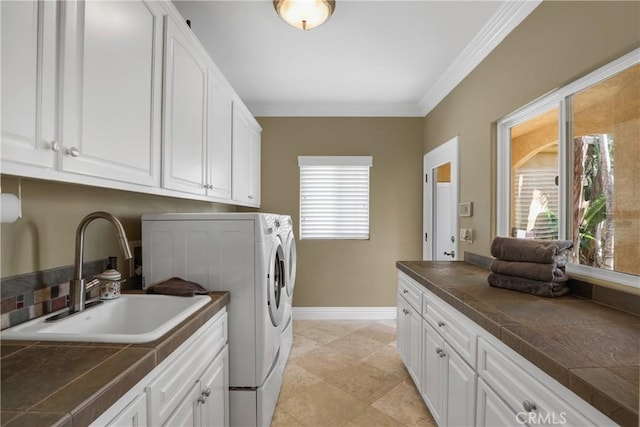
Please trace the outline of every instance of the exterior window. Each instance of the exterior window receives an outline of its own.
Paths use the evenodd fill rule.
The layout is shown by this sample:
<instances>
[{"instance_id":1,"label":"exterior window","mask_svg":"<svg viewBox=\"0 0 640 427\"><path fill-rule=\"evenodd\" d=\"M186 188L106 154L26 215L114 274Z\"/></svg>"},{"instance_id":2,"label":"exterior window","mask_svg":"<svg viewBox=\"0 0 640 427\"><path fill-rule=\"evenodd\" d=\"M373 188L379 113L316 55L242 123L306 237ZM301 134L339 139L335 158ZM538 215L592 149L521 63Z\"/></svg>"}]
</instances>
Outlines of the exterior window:
<instances>
[{"instance_id":1,"label":"exterior window","mask_svg":"<svg viewBox=\"0 0 640 427\"><path fill-rule=\"evenodd\" d=\"M369 171L372 164L372 156L300 156L298 159L300 170L300 236L301 240L314 239L369 239Z\"/></svg>"},{"instance_id":2,"label":"exterior window","mask_svg":"<svg viewBox=\"0 0 640 427\"><path fill-rule=\"evenodd\" d=\"M498 123L498 235L525 238L574 240L574 252L568 271L633 286L640 287L640 213L637 202L640 198L640 93L640 51L636 50L622 58L510 115Z\"/></svg>"}]
</instances>

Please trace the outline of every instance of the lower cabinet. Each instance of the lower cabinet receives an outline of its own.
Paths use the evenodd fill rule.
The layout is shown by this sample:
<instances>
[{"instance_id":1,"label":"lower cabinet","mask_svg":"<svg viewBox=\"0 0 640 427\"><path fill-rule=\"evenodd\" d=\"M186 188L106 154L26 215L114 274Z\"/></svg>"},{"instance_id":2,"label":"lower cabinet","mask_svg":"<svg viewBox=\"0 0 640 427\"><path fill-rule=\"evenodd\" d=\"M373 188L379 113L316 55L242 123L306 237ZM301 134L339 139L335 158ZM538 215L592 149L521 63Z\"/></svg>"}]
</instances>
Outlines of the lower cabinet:
<instances>
[{"instance_id":1,"label":"lower cabinet","mask_svg":"<svg viewBox=\"0 0 640 427\"><path fill-rule=\"evenodd\" d=\"M422 320L419 312L406 301L400 294L398 297L398 310L397 343L399 351L407 369L415 384L419 387L421 380L421 324Z\"/></svg>"},{"instance_id":2,"label":"lower cabinet","mask_svg":"<svg viewBox=\"0 0 640 427\"><path fill-rule=\"evenodd\" d=\"M587 426L603 426L616 425L613 421L458 311L402 272L398 272L397 342L398 350L406 367L438 426L466 427L471 426L486 427L542 425ZM421 308L419 301L422 295Z\"/></svg>"},{"instance_id":3,"label":"lower cabinet","mask_svg":"<svg viewBox=\"0 0 640 427\"><path fill-rule=\"evenodd\" d=\"M475 411L476 373L446 342L427 321L423 321L422 342L422 378L420 392L438 425L459 426L470 426L474 424Z\"/></svg>"},{"instance_id":4,"label":"lower cabinet","mask_svg":"<svg viewBox=\"0 0 640 427\"><path fill-rule=\"evenodd\" d=\"M91 424L95 426L202 426L213 427L229 425L228 357L226 311L223 310L205 324L109 409Z\"/></svg>"},{"instance_id":5,"label":"lower cabinet","mask_svg":"<svg viewBox=\"0 0 640 427\"><path fill-rule=\"evenodd\" d=\"M126 426L135 427L147 425L147 407L146 394L139 395L123 410L114 417L106 426L109 427L128 427Z\"/></svg>"},{"instance_id":6,"label":"lower cabinet","mask_svg":"<svg viewBox=\"0 0 640 427\"><path fill-rule=\"evenodd\" d=\"M515 425L518 421L516 418L517 414L480 378L478 383L476 427L487 427ZM518 423L521 425L528 425L524 423Z\"/></svg>"},{"instance_id":7,"label":"lower cabinet","mask_svg":"<svg viewBox=\"0 0 640 427\"><path fill-rule=\"evenodd\" d=\"M203 374L200 379L196 381L183 400L165 422L163 426L173 426L196 427L200 426L215 427L228 425L228 393L227 356L228 352L226 346Z\"/></svg>"}]
</instances>

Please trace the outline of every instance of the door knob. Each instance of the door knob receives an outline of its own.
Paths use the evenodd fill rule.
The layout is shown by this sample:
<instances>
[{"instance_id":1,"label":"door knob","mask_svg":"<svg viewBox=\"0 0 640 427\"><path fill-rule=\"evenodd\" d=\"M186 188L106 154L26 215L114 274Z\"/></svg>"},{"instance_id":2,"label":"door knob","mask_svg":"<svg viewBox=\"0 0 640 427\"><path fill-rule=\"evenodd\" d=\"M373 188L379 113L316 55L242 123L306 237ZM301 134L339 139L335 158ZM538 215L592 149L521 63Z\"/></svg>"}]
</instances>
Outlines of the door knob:
<instances>
[{"instance_id":1,"label":"door knob","mask_svg":"<svg viewBox=\"0 0 640 427\"><path fill-rule=\"evenodd\" d=\"M446 252L445 250L444 255L449 256L453 258L455 258L455 251L453 250L450 252Z\"/></svg>"},{"instance_id":2,"label":"door knob","mask_svg":"<svg viewBox=\"0 0 640 427\"><path fill-rule=\"evenodd\" d=\"M54 140L54 141L45 144L45 147L55 152L58 152L60 148L60 146L59 142Z\"/></svg>"},{"instance_id":3,"label":"door knob","mask_svg":"<svg viewBox=\"0 0 640 427\"><path fill-rule=\"evenodd\" d=\"M80 156L80 151L78 148L74 147L71 147L66 150L66 153L72 157L76 158Z\"/></svg>"}]
</instances>

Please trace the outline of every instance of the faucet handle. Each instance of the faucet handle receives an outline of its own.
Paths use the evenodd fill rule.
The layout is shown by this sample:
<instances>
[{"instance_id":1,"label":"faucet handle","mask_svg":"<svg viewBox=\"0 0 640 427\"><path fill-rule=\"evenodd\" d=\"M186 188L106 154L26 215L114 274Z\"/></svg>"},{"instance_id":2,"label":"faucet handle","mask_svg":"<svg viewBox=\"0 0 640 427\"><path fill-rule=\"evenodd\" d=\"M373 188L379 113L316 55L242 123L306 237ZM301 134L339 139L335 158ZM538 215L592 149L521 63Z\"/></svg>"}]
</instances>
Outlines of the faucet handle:
<instances>
[{"instance_id":1,"label":"faucet handle","mask_svg":"<svg viewBox=\"0 0 640 427\"><path fill-rule=\"evenodd\" d=\"M89 291L96 286L100 284L100 280L96 278L93 279L85 283L85 292L87 292Z\"/></svg>"}]
</instances>

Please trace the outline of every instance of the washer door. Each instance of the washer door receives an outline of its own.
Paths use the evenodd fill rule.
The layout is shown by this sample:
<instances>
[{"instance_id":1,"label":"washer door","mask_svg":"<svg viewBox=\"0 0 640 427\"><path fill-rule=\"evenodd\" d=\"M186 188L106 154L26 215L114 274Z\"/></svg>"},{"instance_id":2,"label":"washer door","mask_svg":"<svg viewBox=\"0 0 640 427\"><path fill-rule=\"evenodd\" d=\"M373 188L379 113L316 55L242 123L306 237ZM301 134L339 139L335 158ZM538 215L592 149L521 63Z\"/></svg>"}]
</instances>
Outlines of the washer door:
<instances>
[{"instance_id":1,"label":"washer door","mask_svg":"<svg viewBox=\"0 0 640 427\"><path fill-rule=\"evenodd\" d=\"M286 238L285 251L286 258L287 262L287 272L286 291L288 296L291 297L293 296L296 274L296 266L297 256L295 238L293 233L290 229Z\"/></svg>"},{"instance_id":2,"label":"washer door","mask_svg":"<svg viewBox=\"0 0 640 427\"><path fill-rule=\"evenodd\" d=\"M283 319L285 303L282 289L286 287L286 276L285 259L283 246L280 238L276 236L274 243L269 262L269 270L267 278L267 300L269 315L274 326L279 326Z\"/></svg>"}]
</instances>

